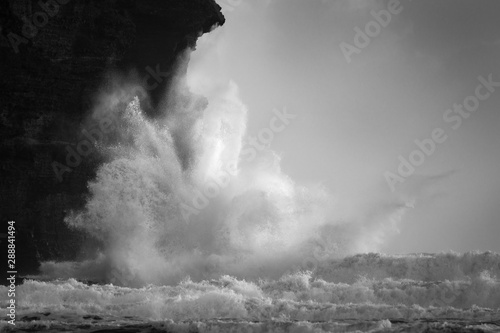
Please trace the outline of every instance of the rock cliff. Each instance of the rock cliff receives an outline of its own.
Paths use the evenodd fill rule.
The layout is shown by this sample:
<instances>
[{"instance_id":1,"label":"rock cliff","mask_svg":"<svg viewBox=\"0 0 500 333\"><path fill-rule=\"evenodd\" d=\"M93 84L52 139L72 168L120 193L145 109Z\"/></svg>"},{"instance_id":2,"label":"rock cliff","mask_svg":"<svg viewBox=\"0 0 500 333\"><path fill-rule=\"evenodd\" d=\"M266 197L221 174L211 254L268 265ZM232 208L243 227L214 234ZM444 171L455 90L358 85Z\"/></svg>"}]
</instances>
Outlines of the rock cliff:
<instances>
[{"instance_id":1,"label":"rock cliff","mask_svg":"<svg viewBox=\"0 0 500 333\"><path fill-rule=\"evenodd\" d=\"M78 162L78 166L58 175L54 168L54 161L64 165L70 148L74 150L82 135L82 123L91 110L97 91L109 77L110 73L129 73L133 70L138 78L143 78L143 83L150 86L148 90L154 108L168 83L169 74L178 55L189 46L194 46L199 35L225 23L220 8L213 0L8 0L0 2L0 52L1 56L0 95L0 196L2 204L0 210L2 252L6 251L5 232L9 220L16 221L16 261L19 275L35 273L40 261L77 259L81 248L94 246L92 241L68 229L63 220L67 210L80 207L84 200L88 180L92 178L101 157L95 152Z\"/></svg>"}]
</instances>

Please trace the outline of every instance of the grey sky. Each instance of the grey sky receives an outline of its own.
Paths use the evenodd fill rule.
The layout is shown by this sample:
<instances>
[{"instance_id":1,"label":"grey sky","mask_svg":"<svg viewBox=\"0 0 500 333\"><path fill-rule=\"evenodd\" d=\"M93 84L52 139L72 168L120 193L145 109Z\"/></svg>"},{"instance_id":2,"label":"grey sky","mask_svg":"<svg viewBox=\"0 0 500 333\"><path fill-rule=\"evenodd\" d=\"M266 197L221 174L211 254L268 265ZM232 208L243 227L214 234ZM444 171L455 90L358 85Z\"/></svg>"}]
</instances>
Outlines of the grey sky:
<instances>
[{"instance_id":1,"label":"grey sky","mask_svg":"<svg viewBox=\"0 0 500 333\"><path fill-rule=\"evenodd\" d=\"M444 112L474 93L480 76L487 78L491 73L494 80L500 83L500 1L423 0L400 2L400 14L392 15L391 19L359 54L353 54L349 64L339 46L343 42L354 45L355 27L362 29L374 18L370 11L387 10L389 1L279 0L243 1L234 8L227 7L229 0L219 0L229 21L221 30L225 41L219 48L219 65L224 68L227 76L238 84L243 101L249 106L249 134L256 133L268 123L273 108L285 107L299 115L296 122L276 138L271 147L283 155L282 167L296 182L309 183L320 182L339 198L339 208L354 212L361 203L414 198L417 204L404 217L400 225L400 234L386 242L383 252L416 252L486 250L500 251L500 180L498 176L500 133L500 88L480 104L479 108L455 130L443 120ZM396 191L392 193L384 178L384 172L397 172L399 154L406 158L417 148L413 140L429 138L434 128L442 128L448 137L403 184L396 184Z\"/></svg>"}]
</instances>

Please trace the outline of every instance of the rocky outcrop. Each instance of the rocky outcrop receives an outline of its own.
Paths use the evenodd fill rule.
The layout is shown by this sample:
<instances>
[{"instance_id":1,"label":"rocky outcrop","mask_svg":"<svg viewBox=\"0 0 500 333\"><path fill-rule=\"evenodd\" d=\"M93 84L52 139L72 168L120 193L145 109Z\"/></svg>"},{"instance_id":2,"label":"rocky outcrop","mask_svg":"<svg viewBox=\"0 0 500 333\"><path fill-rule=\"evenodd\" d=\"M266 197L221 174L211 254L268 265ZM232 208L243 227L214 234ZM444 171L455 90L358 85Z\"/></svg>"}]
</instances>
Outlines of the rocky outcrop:
<instances>
[{"instance_id":1,"label":"rocky outcrop","mask_svg":"<svg viewBox=\"0 0 500 333\"><path fill-rule=\"evenodd\" d=\"M81 130L82 122L91 110L97 91L107 79L110 73L129 73L133 70L138 78L143 78L143 83L148 84L153 110L168 82L169 73L177 57L186 47L194 45L199 35L225 22L219 7L213 0L8 0L0 2L1 53L0 72L0 155L0 196L2 204L0 209L1 233L5 233L8 220L16 220L17 268L20 275L34 273L40 261L76 259L81 248L96 246L93 241L68 229L63 221L66 212L83 204L87 183L93 176L100 159L97 153L92 153L61 177L54 170L54 161L65 165L69 147L75 148L82 135ZM3 236L1 248L7 248Z\"/></svg>"}]
</instances>

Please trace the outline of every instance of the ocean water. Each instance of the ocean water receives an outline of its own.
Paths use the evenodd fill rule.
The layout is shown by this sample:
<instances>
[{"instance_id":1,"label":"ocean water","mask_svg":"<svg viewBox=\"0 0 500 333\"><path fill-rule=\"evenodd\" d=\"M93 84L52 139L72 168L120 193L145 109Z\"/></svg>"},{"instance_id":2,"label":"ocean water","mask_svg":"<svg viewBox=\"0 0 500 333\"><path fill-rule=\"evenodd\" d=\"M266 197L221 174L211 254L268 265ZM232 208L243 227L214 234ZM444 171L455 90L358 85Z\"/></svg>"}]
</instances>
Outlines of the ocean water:
<instances>
[{"instance_id":1,"label":"ocean water","mask_svg":"<svg viewBox=\"0 0 500 333\"><path fill-rule=\"evenodd\" d=\"M58 332L68 331L79 332L293 332L500 332L500 255L492 253L440 254L421 254L393 256L372 253L321 262L315 270L288 273L277 279L246 280L226 275L216 279L196 281L187 278L174 285L131 287L77 281L73 278L47 281L27 280L16 288L17 314L15 330ZM0 300L3 308L7 306L7 287L0 287ZM4 331L14 331L12 326L3 320L0 324Z\"/></svg>"}]
</instances>

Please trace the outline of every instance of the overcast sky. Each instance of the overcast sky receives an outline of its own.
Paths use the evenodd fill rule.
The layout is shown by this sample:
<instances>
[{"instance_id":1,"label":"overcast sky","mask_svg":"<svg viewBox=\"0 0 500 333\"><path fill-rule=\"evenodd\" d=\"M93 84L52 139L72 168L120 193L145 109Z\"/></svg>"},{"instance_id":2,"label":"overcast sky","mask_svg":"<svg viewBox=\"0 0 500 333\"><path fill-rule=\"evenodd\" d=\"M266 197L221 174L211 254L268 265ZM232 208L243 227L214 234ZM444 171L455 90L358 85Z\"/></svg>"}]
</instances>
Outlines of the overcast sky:
<instances>
[{"instance_id":1,"label":"overcast sky","mask_svg":"<svg viewBox=\"0 0 500 333\"><path fill-rule=\"evenodd\" d=\"M454 104L462 104L465 98L475 94L479 75L500 83L500 2L496 0L420 0L416 1L402 0L398 6L387 1L361 0L342 1L332 0L218 0L227 18L227 24L215 32L223 37L214 66L224 70L228 79L234 80L249 111L248 133L254 135L267 126L273 109L285 107L298 116L294 123L276 137L271 147L283 156L282 169L299 183L322 183L339 198L339 210L356 210L360 202L415 199L416 204L404 217L400 225L400 235L387 241L382 250L389 253L483 250L500 251L500 178L498 174L500 163L500 87L479 103L479 107L455 129L456 122L446 122L443 117ZM387 171L397 174L400 155L407 159L417 147L414 141L429 138L435 128L441 128L447 139L436 148L404 183L396 183L392 192L384 176ZM340 45L344 43L355 46L355 27L364 30L367 24L373 29L369 44L346 58ZM372 13L391 8L393 12L388 23L378 31ZM484 87L479 91L484 95L489 91Z\"/></svg>"}]
</instances>

